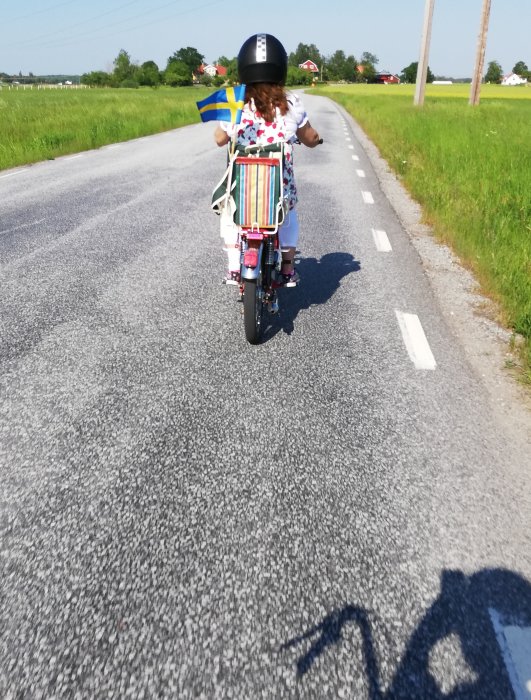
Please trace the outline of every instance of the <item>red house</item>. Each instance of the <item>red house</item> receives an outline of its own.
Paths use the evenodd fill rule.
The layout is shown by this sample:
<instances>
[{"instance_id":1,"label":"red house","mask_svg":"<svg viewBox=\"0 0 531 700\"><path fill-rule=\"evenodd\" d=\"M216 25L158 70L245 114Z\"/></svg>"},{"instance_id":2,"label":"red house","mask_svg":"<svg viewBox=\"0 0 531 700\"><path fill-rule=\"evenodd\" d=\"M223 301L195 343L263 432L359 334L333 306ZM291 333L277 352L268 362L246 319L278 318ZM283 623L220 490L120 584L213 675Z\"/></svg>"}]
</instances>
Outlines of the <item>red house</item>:
<instances>
[{"instance_id":1,"label":"red house","mask_svg":"<svg viewBox=\"0 0 531 700\"><path fill-rule=\"evenodd\" d=\"M299 64L299 68L310 71L314 73L318 73L319 72L319 68L318 67L314 62L310 60L307 60L303 63Z\"/></svg>"},{"instance_id":2,"label":"red house","mask_svg":"<svg viewBox=\"0 0 531 700\"><path fill-rule=\"evenodd\" d=\"M385 84L399 84L400 80L397 76L386 71L380 72L376 74L374 79L376 83Z\"/></svg>"}]
</instances>

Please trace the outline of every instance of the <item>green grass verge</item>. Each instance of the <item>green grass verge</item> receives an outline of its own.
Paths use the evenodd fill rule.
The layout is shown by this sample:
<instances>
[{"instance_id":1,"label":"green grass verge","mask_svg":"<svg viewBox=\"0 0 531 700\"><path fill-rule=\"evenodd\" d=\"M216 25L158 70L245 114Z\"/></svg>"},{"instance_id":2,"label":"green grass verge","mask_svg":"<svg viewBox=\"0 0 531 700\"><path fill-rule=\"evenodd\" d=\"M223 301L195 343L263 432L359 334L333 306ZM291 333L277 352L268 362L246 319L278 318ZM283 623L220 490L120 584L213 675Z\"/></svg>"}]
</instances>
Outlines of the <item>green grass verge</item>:
<instances>
[{"instance_id":1,"label":"green grass verge","mask_svg":"<svg viewBox=\"0 0 531 700\"><path fill-rule=\"evenodd\" d=\"M524 376L531 381L531 89L484 86L480 106L472 109L467 103L469 86L429 86L423 108L413 106L413 86L329 86L315 91L340 103L353 115L413 196L422 206L425 218L440 239L450 244L465 264L472 269L485 292L499 303L503 311L505 323L524 338Z\"/></svg>"},{"instance_id":2,"label":"green grass verge","mask_svg":"<svg viewBox=\"0 0 531 700\"><path fill-rule=\"evenodd\" d=\"M31 163L164 131L199 121L199 116L195 102L209 94L213 90L201 88L119 89L11 90L4 88L0 91L0 169Z\"/></svg>"}]
</instances>

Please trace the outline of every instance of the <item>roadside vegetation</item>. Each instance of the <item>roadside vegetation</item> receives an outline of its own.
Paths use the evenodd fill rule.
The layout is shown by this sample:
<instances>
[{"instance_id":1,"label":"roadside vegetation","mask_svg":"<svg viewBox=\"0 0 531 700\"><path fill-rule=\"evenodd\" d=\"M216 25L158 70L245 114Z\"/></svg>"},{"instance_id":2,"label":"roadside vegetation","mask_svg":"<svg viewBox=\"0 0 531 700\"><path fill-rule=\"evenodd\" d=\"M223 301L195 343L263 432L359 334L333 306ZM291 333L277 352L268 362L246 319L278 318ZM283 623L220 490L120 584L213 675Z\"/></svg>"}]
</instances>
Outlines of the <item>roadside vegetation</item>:
<instances>
[{"instance_id":1,"label":"roadside vegetation","mask_svg":"<svg viewBox=\"0 0 531 700\"><path fill-rule=\"evenodd\" d=\"M211 89L203 87L191 88L130 89L40 90L0 90L0 169L31 163L164 131L190 124L200 120L195 102L209 95Z\"/></svg>"},{"instance_id":2,"label":"roadside vegetation","mask_svg":"<svg viewBox=\"0 0 531 700\"><path fill-rule=\"evenodd\" d=\"M463 262L473 270L484 291L502 306L505 323L524 339L522 351L525 378L531 383L531 177L529 154L531 138L531 89L483 85L480 107L472 108L468 105L469 86L429 86L424 107L413 107L413 86L325 86L315 92L335 100L350 112L370 138L416 200L422 205L425 221L431 225L439 239L451 245Z\"/></svg>"}]
</instances>

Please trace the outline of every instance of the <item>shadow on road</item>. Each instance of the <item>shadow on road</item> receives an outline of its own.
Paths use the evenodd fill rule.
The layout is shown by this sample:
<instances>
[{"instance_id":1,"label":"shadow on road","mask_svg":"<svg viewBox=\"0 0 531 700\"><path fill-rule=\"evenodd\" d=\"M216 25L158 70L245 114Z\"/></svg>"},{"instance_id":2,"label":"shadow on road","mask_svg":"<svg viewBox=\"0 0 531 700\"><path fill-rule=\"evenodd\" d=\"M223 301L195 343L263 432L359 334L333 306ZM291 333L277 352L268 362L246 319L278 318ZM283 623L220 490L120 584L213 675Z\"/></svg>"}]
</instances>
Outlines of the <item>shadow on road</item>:
<instances>
[{"instance_id":1,"label":"shadow on road","mask_svg":"<svg viewBox=\"0 0 531 700\"><path fill-rule=\"evenodd\" d=\"M297 270L301 278L301 282L296 288L281 290L279 295L280 309L279 316L269 317L269 322L264 334L265 341L282 331L289 335L294 331L294 323L297 316L300 311L314 305L324 304L332 297L339 287L342 279L349 274L361 270L360 263L354 259L352 255L344 252L327 253L319 260L315 258L301 258L297 266Z\"/></svg>"},{"instance_id":2,"label":"shadow on road","mask_svg":"<svg viewBox=\"0 0 531 700\"><path fill-rule=\"evenodd\" d=\"M513 695L492 622L492 615L497 616L504 626L514 624L526 627L531 626L531 585L522 577L510 571L501 569L486 569L470 576L458 571L446 571L442 573L440 594L414 631L388 690L382 691L368 611L348 604L341 610L330 614L314 627L282 645L282 651L310 643L310 647L301 655L296 664L298 678L304 676L327 648L341 643L348 623L355 623L361 635L370 700L390 700L394 698L413 700L459 700L509 698ZM468 667L465 681L455 681L452 688L442 690L430 668L432 655L439 644L450 638L459 640L463 659Z\"/></svg>"},{"instance_id":3,"label":"shadow on road","mask_svg":"<svg viewBox=\"0 0 531 700\"><path fill-rule=\"evenodd\" d=\"M309 639L316 637L308 651L297 660L297 677L301 677L309 671L316 660L329 646L340 643L342 639L343 629L348 622L357 623L362 635L365 664L365 672L371 687L371 698L380 698L378 687L378 670L374 652L374 646L368 616L365 610L358 607L347 605L340 611L331 613L322 622L306 632L282 645L281 651L298 645Z\"/></svg>"}]
</instances>

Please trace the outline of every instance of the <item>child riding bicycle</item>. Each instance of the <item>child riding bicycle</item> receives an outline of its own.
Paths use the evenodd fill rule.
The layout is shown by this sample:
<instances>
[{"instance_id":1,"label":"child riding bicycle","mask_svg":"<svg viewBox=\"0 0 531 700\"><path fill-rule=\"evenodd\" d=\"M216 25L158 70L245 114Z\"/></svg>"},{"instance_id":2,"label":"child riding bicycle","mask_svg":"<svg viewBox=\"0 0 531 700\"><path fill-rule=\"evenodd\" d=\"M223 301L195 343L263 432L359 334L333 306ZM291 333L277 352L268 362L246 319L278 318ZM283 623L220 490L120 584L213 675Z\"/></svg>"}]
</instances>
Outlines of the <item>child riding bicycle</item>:
<instances>
[{"instance_id":1,"label":"child riding bicycle","mask_svg":"<svg viewBox=\"0 0 531 700\"><path fill-rule=\"evenodd\" d=\"M282 274L285 286L295 286L300 279L293 265L299 233L299 223L296 209L297 195L293 164L293 144L298 141L311 148L319 144L319 134L310 124L301 99L284 88L288 63L286 51L280 41L270 34L255 34L245 41L238 54L238 72L240 82L246 85L245 103L240 123L220 122L215 131L215 139L218 146L226 146L232 138L236 138L236 145L242 147L260 144L266 145L279 143L283 144L284 157L283 172L283 196L287 203L288 212L279 230L279 239L282 252ZM226 282L239 283L239 252L229 240L229 232L226 239L229 268Z\"/></svg>"}]
</instances>

